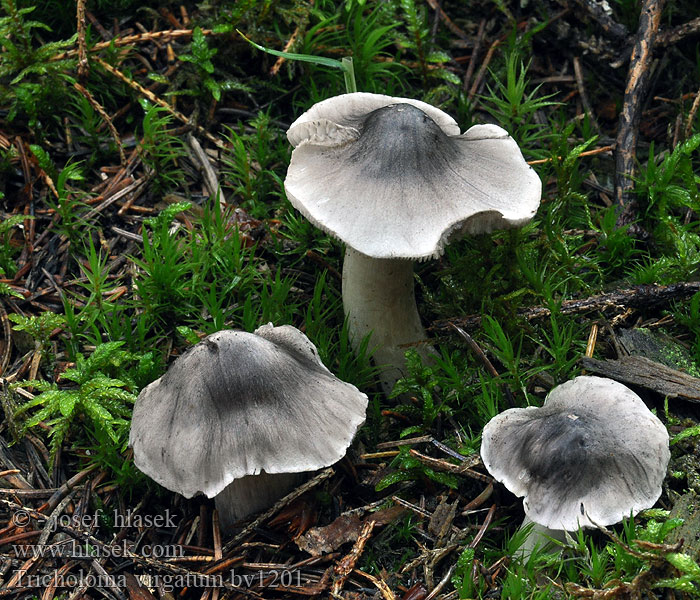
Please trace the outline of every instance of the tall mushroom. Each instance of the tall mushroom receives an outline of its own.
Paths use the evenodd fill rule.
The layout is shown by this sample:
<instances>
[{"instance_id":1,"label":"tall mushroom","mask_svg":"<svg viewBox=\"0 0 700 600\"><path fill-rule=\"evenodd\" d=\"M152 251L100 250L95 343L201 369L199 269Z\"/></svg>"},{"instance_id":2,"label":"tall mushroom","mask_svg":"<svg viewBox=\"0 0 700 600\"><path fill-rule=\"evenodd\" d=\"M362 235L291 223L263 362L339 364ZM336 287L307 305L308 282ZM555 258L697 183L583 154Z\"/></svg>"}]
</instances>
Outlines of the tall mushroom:
<instances>
[{"instance_id":1,"label":"tall mushroom","mask_svg":"<svg viewBox=\"0 0 700 600\"><path fill-rule=\"evenodd\" d=\"M537 524L535 528L550 534L565 531L575 531L580 527L593 527L610 525L653 505L659 497L670 457L668 432L661 422L632 390L613 380L591 376L580 376L553 389L547 397L543 406L509 409L493 418L485 427L482 436L481 456L488 471L518 497L522 495L526 518ZM539 537L535 536L526 545L531 548Z\"/></svg>"},{"instance_id":2,"label":"tall mushroom","mask_svg":"<svg viewBox=\"0 0 700 600\"><path fill-rule=\"evenodd\" d=\"M365 417L368 397L353 386L336 378L320 361L315 346L295 327L264 325L252 333L237 331L221 331L211 335L179 357L162 377L142 390L135 404L130 436L136 466L161 485L188 498L199 492L215 498L222 525L227 527L236 521L271 504L298 483L298 474L327 466L342 458Z\"/></svg>"},{"instance_id":3,"label":"tall mushroom","mask_svg":"<svg viewBox=\"0 0 700 600\"><path fill-rule=\"evenodd\" d=\"M453 118L433 106L416 100L364 93L354 93L333 97L316 104L293 123L286 134L294 148L284 187L291 203L315 225L346 243L343 271L343 303L353 344L357 345L371 331L371 344L378 347L374 356L377 363L389 365L383 376L385 387L390 388L403 371L405 346L426 339L413 294L413 261L439 257L450 240L465 233L474 234L523 225L533 217L540 203L541 183L533 169L527 165L515 141L502 129L494 125L475 125L462 135Z\"/></svg>"}]
</instances>

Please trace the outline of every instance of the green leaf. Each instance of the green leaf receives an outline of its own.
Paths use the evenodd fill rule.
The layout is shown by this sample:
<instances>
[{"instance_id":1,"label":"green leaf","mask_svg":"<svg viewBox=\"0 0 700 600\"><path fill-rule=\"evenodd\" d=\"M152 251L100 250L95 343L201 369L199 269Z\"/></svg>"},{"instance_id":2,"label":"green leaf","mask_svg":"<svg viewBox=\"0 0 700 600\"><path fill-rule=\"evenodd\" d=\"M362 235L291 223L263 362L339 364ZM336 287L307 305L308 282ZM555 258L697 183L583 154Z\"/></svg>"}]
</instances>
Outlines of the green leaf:
<instances>
[{"instance_id":1,"label":"green leaf","mask_svg":"<svg viewBox=\"0 0 700 600\"><path fill-rule=\"evenodd\" d=\"M23 224L24 220L29 219L34 219L34 216L30 215L18 214L3 219L0 223L0 233L5 233L14 227L19 226Z\"/></svg>"},{"instance_id":2,"label":"green leaf","mask_svg":"<svg viewBox=\"0 0 700 600\"><path fill-rule=\"evenodd\" d=\"M98 375L81 385L81 393L85 395L89 395L94 391L123 387L126 385L123 381L116 379L107 377L103 375Z\"/></svg>"},{"instance_id":3,"label":"green leaf","mask_svg":"<svg viewBox=\"0 0 700 600\"><path fill-rule=\"evenodd\" d=\"M693 595L697 595L698 589L693 583L692 579L687 575L681 577L672 579L661 579L654 584L654 588L669 588L681 591Z\"/></svg>"},{"instance_id":4,"label":"green leaf","mask_svg":"<svg viewBox=\"0 0 700 600\"><path fill-rule=\"evenodd\" d=\"M165 84L169 83L169 82L168 78L164 76L159 73L154 72L150 72L147 76L149 79L158 83ZM182 59L182 57L179 58Z\"/></svg>"},{"instance_id":5,"label":"green leaf","mask_svg":"<svg viewBox=\"0 0 700 600\"><path fill-rule=\"evenodd\" d=\"M30 144L30 149L36 158L41 168L54 178L56 169L48 153L40 146L36 144Z\"/></svg>"},{"instance_id":6,"label":"green leaf","mask_svg":"<svg viewBox=\"0 0 700 600\"><path fill-rule=\"evenodd\" d=\"M665 519L669 517L670 511L664 509L654 508L646 509L641 512L640 515L646 518L659 519Z\"/></svg>"},{"instance_id":7,"label":"green leaf","mask_svg":"<svg viewBox=\"0 0 700 600\"><path fill-rule=\"evenodd\" d=\"M433 63L437 63L439 64L448 62L451 60L450 56L446 53L442 51L434 51L429 53L426 57L426 62Z\"/></svg>"},{"instance_id":8,"label":"green leaf","mask_svg":"<svg viewBox=\"0 0 700 600\"><path fill-rule=\"evenodd\" d=\"M460 555L457 561L456 565L456 569L460 572L464 573L469 568L470 568L475 556L475 550L470 547L466 547Z\"/></svg>"},{"instance_id":9,"label":"green leaf","mask_svg":"<svg viewBox=\"0 0 700 600\"><path fill-rule=\"evenodd\" d=\"M191 45L193 54L196 59L194 62L209 73L213 72L214 69L209 60L212 57L217 53L217 49L210 49L208 46L208 42L200 27L196 27L194 30Z\"/></svg>"},{"instance_id":10,"label":"green leaf","mask_svg":"<svg viewBox=\"0 0 700 600\"><path fill-rule=\"evenodd\" d=\"M170 205L159 213L159 215L155 217L149 217L143 221L150 226L155 227L157 226L168 227L178 213L184 212L190 209L193 203L186 201L179 201L181 202L176 202Z\"/></svg>"},{"instance_id":11,"label":"green leaf","mask_svg":"<svg viewBox=\"0 0 700 600\"><path fill-rule=\"evenodd\" d=\"M221 97L221 88L215 80L211 78L205 78L204 83L205 87L209 90L216 101L220 101Z\"/></svg>"},{"instance_id":12,"label":"green leaf","mask_svg":"<svg viewBox=\"0 0 700 600\"><path fill-rule=\"evenodd\" d=\"M385 476L380 482L376 484L375 489L377 491L381 491L390 486L396 483L404 481L411 480L415 479L415 475L407 471L396 471Z\"/></svg>"},{"instance_id":13,"label":"green leaf","mask_svg":"<svg viewBox=\"0 0 700 600\"><path fill-rule=\"evenodd\" d=\"M58 401L60 411L64 417L71 417L72 415L78 398L75 394L67 392L59 392L60 394Z\"/></svg>"},{"instance_id":14,"label":"green leaf","mask_svg":"<svg viewBox=\"0 0 700 600\"><path fill-rule=\"evenodd\" d=\"M214 26L212 29L212 33L215 34L227 34L232 32L234 27L230 24L221 24Z\"/></svg>"},{"instance_id":15,"label":"green leaf","mask_svg":"<svg viewBox=\"0 0 700 600\"><path fill-rule=\"evenodd\" d=\"M182 326L175 327L177 331L188 343L193 345L198 343L200 341L198 336L194 330L187 326Z\"/></svg>"},{"instance_id":16,"label":"green leaf","mask_svg":"<svg viewBox=\"0 0 700 600\"><path fill-rule=\"evenodd\" d=\"M700 436L700 425L696 425L685 429L677 434L671 439L670 444L672 445L676 444L681 441L693 437Z\"/></svg>"},{"instance_id":17,"label":"green leaf","mask_svg":"<svg viewBox=\"0 0 700 600\"><path fill-rule=\"evenodd\" d=\"M300 61L345 70L342 62L335 59L304 54L299 54L279 51L264 47L254 42L245 36L240 30L236 29L236 32L245 40L259 50L275 56L282 57L287 59Z\"/></svg>"},{"instance_id":18,"label":"green leaf","mask_svg":"<svg viewBox=\"0 0 700 600\"><path fill-rule=\"evenodd\" d=\"M411 426L404 429L400 432L399 436L400 440L412 434L419 433L423 431L423 427L419 425L414 425L416 426Z\"/></svg>"},{"instance_id":19,"label":"green leaf","mask_svg":"<svg viewBox=\"0 0 700 600\"><path fill-rule=\"evenodd\" d=\"M455 74L445 69L440 69L435 72L439 77L448 82L454 85L459 85L462 83L460 78Z\"/></svg>"},{"instance_id":20,"label":"green leaf","mask_svg":"<svg viewBox=\"0 0 700 600\"><path fill-rule=\"evenodd\" d=\"M34 398L25 403L16 410L14 414L15 417L19 416L31 408L41 405L49 404L60 399L60 392L57 390L53 391L49 391L38 395ZM28 387L36 387L31 385L32 381L22 382Z\"/></svg>"},{"instance_id":21,"label":"green leaf","mask_svg":"<svg viewBox=\"0 0 700 600\"><path fill-rule=\"evenodd\" d=\"M453 489L457 489L459 486L459 481L458 477L453 474L435 471L432 469L424 467L423 470L424 474L429 478L437 482L447 486Z\"/></svg>"},{"instance_id":22,"label":"green leaf","mask_svg":"<svg viewBox=\"0 0 700 600\"><path fill-rule=\"evenodd\" d=\"M564 160L564 168L570 168L573 164L583 152L587 150L598 138L598 136L593 136L581 144L577 145L569 152Z\"/></svg>"},{"instance_id":23,"label":"green leaf","mask_svg":"<svg viewBox=\"0 0 700 600\"><path fill-rule=\"evenodd\" d=\"M23 425L23 430L33 427L46 420L55 412L53 407L45 407L39 411L31 418L26 421Z\"/></svg>"},{"instance_id":24,"label":"green leaf","mask_svg":"<svg viewBox=\"0 0 700 600\"><path fill-rule=\"evenodd\" d=\"M97 390L91 394L91 398L101 401L103 404L107 405L109 401L118 400L124 403L133 404L136 399L136 395L128 391L116 388L106 388ZM115 406L115 410L120 407Z\"/></svg>"},{"instance_id":25,"label":"green leaf","mask_svg":"<svg viewBox=\"0 0 700 600\"><path fill-rule=\"evenodd\" d=\"M22 294L14 290L7 284L3 282L0 282L0 295L5 295L17 298L23 299L24 297Z\"/></svg>"},{"instance_id":26,"label":"green leaf","mask_svg":"<svg viewBox=\"0 0 700 600\"><path fill-rule=\"evenodd\" d=\"M670 553L665 558L675 567L684 573L690 575L700 582L700 567L692 557L686 554L680 553Z\"/></svg>"},{"instance_id":27,"label":"green leaf","mask_svg":"<svg viewBox=\"0 0 700 600\"><path fill-rule=\"evenodd\" d=\"M113 417L111 413L97 402L91 399L84 399L83 405L88 415L96 425L101 426L107 425L113 421Z\"/></svg>"}]
</instances>

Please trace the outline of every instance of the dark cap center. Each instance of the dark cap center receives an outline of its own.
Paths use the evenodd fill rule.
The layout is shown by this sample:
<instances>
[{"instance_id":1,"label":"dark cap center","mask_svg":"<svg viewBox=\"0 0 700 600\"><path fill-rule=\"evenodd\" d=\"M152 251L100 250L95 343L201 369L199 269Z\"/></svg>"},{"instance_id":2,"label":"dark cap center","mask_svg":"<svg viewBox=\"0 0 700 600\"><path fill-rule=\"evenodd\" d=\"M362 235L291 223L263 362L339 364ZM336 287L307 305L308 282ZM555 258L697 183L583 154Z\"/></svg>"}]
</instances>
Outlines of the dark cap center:
<instances>
[{"instance_id":1,"label":"dark cap center","mask_svg":"<svg viewBox=\"0 0 700 600\"><path fill-rule=\"evenodd\" d=\"M361 126L361 136L353 145L349 159L362 166L363 176L385 179L403 179L416 176L423 178L429 177L434 171L434 166L450 159L454 152L450 138L442 130L428 115L418 108L409 104L393 104L373 111L367 116Z\"/></svg>"}]
</instances>

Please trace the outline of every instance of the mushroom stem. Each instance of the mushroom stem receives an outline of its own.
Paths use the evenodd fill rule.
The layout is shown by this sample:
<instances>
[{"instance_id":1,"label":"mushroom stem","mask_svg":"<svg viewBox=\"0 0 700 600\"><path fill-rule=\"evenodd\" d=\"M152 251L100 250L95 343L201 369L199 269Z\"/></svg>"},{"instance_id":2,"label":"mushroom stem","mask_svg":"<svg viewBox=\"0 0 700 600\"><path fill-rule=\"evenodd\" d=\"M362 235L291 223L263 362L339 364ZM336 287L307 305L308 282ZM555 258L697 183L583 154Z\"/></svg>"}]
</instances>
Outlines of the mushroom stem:
<instances>
[{"instance_id":1,"label":"mushroom stem","mask_svg":"<svg viewBox=\"0 0 700 600\"><path fill-rule=\"evenodd\" d=\"M371 258L346 246L343 268L342 289L344 312L347 317L350 341L356 351L367 334L371 333L369 349L377 348L373 354L374 362L382 368L380 378L384 392L389 393L397 380L405 374L405 357L406 345L425 341L427 336L419 318L414 293L413 262L405 259L385 259ZM433 351L430 346L424 344L416 348L423 358L428 358Z\"/></svg>"},{"instance_id":2,"label":"mushroom stem","mask_svg":"<svg viewBox=\"0 0 700 600\"><path fill-rule=\"evenodd\" d=\"M273 504L296 487L303 481L304 473L285 473L271 474L263 472L255 475L247 475L232 482L215 497L215 505L219 515L219 520L222 531L230 531L236 522L251 514L259 511Z\"/></svg>"},{"instance_id":3,"label":"mushroom stem","mask_svg":"<svg viewBox=\"0 0 700 600\"><path fill-rule=\"evenodd\" d=\"M518 550L518 555L522 558L524 563L528 561L536 548L540 551L545 552L555 552L561 548L554 549L550 548L558 542L566 543L566 531L551 529L533 522L530 518L526 515L521 526L521 530L529 525L533 525L531 529L523 543Z\"/></svg>"}]
</instances>

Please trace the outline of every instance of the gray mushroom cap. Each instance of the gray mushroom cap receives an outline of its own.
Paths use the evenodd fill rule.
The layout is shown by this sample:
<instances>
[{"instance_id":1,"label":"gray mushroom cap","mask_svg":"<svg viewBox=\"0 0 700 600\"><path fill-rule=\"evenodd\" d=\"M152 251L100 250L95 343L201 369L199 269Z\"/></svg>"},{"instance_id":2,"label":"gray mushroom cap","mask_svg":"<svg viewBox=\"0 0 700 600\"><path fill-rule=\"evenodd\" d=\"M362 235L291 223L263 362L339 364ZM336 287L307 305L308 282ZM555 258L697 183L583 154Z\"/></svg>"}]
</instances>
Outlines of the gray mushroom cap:
<instances>
[{"instance_id":1,"label":"gray mushroom cap","mask_svg":"<svg viewBox=\"0 0 700 600\"><path fill-rule=\"evenodd\" d=\"M610 525L653 505L659 497L670 455L668 434L665 427L636 394L620 383L600 377L580 376L553 389L541 408L510 409L496 416L485 427L482 438L481 456L488 471L516 495L524 497L525 512L533 522L551 529L573 531L578 528Z\"/></svg>"},{"instance_id":2,"label":"gray mushroom cap","mask_svg":"<svg viewBox=\"0 0 700 600\"><path fill-rule=\"evenodd\" d=\"M221 331L211 335L179 357L162 377L142 390L135 404L129 443L133 447L135 465L160 484L189 498L199 491L213 498L235 479L258 473L292 473L315 470L330 465L343 457L357 430L365 420L367 397L353 386L338 379L321 363L314 345L295 327L265 325L250 333L239 331Z\"/></svg>"},{"instance_id":3,"label":"gray mushroom cap","mask_svg":"<svg viewBox=\"0 0 700 600\"><path fill-rule=\"evenodd\" d=\"M334 97L317 104L295 121L287 132L288 140L295 146L285 182L285 189L290 202L314 224L363 254L375 258L423 259L440 255L451 237L465 233L484 233L495 229L522 226L534 216L541 198L541 180L525 161L515 141L501 128L494 125L475 125L462 135L453 119L435 107L414 100L373 94L354 93Z\"/></svg>"}]
</instances>

